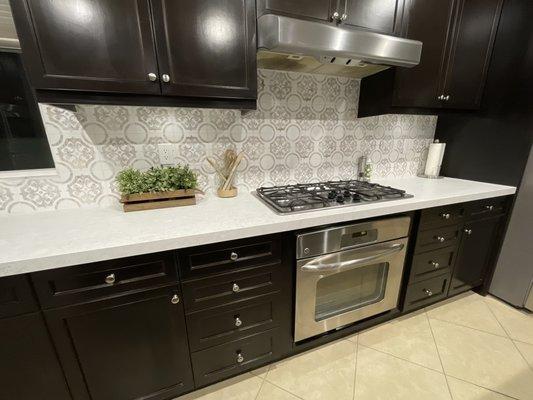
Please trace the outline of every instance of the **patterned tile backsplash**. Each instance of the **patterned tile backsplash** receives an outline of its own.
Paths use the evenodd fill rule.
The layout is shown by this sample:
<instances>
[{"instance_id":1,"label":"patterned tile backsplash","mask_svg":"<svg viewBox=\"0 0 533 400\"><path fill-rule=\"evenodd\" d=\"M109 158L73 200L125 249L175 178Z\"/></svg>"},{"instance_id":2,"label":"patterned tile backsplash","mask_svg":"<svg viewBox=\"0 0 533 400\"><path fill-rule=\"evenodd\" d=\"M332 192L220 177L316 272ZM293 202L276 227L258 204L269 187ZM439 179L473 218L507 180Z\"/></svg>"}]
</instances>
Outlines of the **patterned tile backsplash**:
<instances>
[{"instance_id":1,"label":"patterned tile backsplash","mask_svg":"<svg viewBox=\"0 0 533 400\"><path fill-rule=\"evenodd\" d=\"M78 106L76 113L41 103L40 108L55 162L57 175L44 177L0 178L0 213L27 212L37 210L117 205L118 194L114 181L117 171L129 166L145 169L159 164L158 143L175 143L179 163L188 163L199 175L201 186L210 193L218 184L213 170L205 160L206 156L219 155L227 148L245 152L246 156L239 168L236 183L241 190L250 191L260 186L324 180L355 178L357 170L357 159L366 154L374 167L373 177L397 177L414 175L422 170L428 147L434 136L437 116L387 115L356 119L360 80L305 74L259 70L258 110L246 113L234 110L107 106Z\"/></svg>"}]
</instances>

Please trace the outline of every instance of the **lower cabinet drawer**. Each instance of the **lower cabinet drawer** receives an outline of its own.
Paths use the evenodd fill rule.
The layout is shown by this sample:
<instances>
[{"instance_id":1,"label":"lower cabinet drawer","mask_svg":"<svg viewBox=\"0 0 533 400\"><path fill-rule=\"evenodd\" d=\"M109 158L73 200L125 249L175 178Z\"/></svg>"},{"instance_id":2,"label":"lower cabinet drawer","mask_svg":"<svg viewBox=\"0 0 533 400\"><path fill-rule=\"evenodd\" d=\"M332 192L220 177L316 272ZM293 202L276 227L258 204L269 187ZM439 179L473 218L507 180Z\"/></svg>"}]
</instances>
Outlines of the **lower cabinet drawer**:
<instances>
[{"instance_id":1,"label":"lower cabinet drawer","mask_svg":"<svg viewBox=\"0 0 533 400\"><path fill-rule=\"evenodd\" d=\"M290 316L286 311L287 305L279 295L268 294L250 300L242 301L187 315L187 326L191 351L197 351L256 333L271 329L281 325L289 327L286 322Z\"/></svg>"},{"instance_id":2,"label":"lower cabinet drawer","mask_svg":"<svg viewBox=\"0 0 533 400\"><path fill-rule=\"evenodd\" d=\"M424 251L428 251L455 245L459 239L460 235L460 231L459 226L455 225L453 226L441 227L425 231L419 232L415 249L415 253L419 253Z\"/></svg>"},{"instance_id":3,"label":"lower cabinet drawer","mask_svg":"<svg viewBox=\"0 0 533 400\"><path fill-rule=\"evenodd\" d=\"M282 264L277 262L270 264L262 265L258 267L221 274L220 275L194 279L182 282L184 300L184 304L187 312L201 310L230 303L264 294L278 292L280 291L283 284L283 277Z\"/></svg>"},{"instance_id":4,"label":"lower cabinet drawer","mask_svg":"<svg viewBox=\"0 0 533 400\"><path fill-rule=\"evenodd\" d=\"M446 298L450 282L450 273L439 276L412 284L408 286L405 298L403 310L404 311L431 304L440 300Z\"/></svg>"},{"instance_id":5,"label":"lower cabinet drawer","mask_svg":"<svg viewBox=\"0 0 533 400\"><path fill-rule=\"evenodd\" d=\"M206 385L238 374L274 360L287 353L290 345L290 337L283 330L277 329L273 329L268 331L250 336L205 350L192 353L192 359L194 378L197 387Z\"/></svg>"},{"instance_id":6,"label":"lower cabinet drawer","mask_svg":"<svg viewBox=\"0 0 533 400\"><path fill-rule=\"evenodd\" d=\"M508 197L498 197L467 203L466 208L467 220L484 218L502 214L506 212L508 204L509 204Z\"/></svg>"},{"instance_id":7,"label":"lower cabinet drawer","mask_svg":"<svg viewBox=\"0 0 533 400\"><path fill-rule=\"evenodd\" d=\"M422 253L414 256L409 281L410 284L449 272L450 272L454 263L457 251L457 247L447 247L445 248Z\"/></svg>"}]
</instances>

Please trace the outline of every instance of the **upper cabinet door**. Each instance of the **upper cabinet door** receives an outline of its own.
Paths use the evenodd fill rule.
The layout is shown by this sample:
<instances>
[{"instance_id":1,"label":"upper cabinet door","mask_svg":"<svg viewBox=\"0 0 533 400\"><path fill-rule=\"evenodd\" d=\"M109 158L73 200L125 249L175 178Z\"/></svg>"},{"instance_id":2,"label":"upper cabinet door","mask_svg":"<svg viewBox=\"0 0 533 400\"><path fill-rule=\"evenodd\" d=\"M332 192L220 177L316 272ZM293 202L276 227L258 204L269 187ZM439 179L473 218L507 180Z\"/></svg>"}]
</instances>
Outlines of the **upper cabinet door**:
<instances>
[{"instance_id":1,"label":"upper cabinet door","mask_svg":"<svg viewBox=\"0 0 533 400\"><path fill-rule=\"evenodd\" d=\"M453 40L448 60L443 92L446 96L446 100L443 105L448 108L479 108L491 55L503 0L461 0L458 5L457 15L453 33Z\"/></svg>"},{"instance_id":2,"label":"upper cabinet door","mask_svg":"<svg viewBox=\"0 0 533 400\"><path fill-rule=\"evenodd\" d=\"M265 13L286 14L300 18L308 18L326 21L332 21L332 16L335 11L340 12L338 5L338 3L345 0L257 0L258 11L258 15L261 15Z\"/></svg>"},{"instance_id":3,"label":"upper cabinet door","mask_svg":"<svg viewBox=\"0 0 533 400\"><path fill-rule=\"evenodd\" d=\"M157 80L157 67L150 16L149 0L86 0L82 1L64 0L12 0L11 4L23 52L23 58L33 86L38 89L61 89L104 92L137 93L158 94L160 90L159 82L150 80L149 74L154 74Z\"/></svg>"},{"instance_id":4,"label":"upper cabinet door","mask_svg":"<svg viewBox=\"0 0 533 400\"><path fill-rule=\"evenodd\" d=\"M158 59L162 82L162 93L168 95L203 97L213 97L253 99L257 96L256 47L256 21L254 0L152 0Z\"/></svg>"},{"instance_id":5,"label":"upper cabinet door","mask_svg":"<svg viewBox=\"0 0 533 400\"><path fill-rule=\"evenodd\" d=\"M443 103L438 99L441 90L440 77L444 75L444 64L448 33L452 19L455 0L406 0L406 18L404 22L405 36L410 39L419 40L423 42L420 64L412 68L398 68L395 75L393 105L416 107L440 107Z\"/></svg>"},{"instance_id":6,"label":"upper cabinet door","mask_svg":"<svg viewBox=\"0 0 533 400\"><path fill-rule=\"evenodd\" d=\"M343 18L345 24L360 28L367 29L381 33L393 35L399 35L401 32L401 22L403 14L404 0L346 0L346 4Z\"/></svg>"}]
</instances>

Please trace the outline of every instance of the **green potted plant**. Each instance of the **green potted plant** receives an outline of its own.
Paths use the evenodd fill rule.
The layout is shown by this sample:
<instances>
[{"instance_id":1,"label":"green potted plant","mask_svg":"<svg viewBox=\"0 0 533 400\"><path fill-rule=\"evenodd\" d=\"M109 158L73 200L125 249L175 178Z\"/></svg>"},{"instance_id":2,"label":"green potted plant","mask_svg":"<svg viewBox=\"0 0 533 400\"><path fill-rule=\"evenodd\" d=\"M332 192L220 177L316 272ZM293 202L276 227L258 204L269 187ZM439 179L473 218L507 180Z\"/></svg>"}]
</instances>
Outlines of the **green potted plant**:
<instances>
[{"instance_id":1,"label":"green potted plant","mask_svg":"<svg viewBox=\"0 0 533 400\"><path fill-rule=\"evenodd\" d=\"M142 171L132 168L128 168L118 173L116 179L121 196L121 202L126 212L131 211L189 205L196 204L196 194L203 192L197 188L198 183L197 174L187 166L182 166L178 165L167 167L153 167L146 171Z\"/></svg>"}]
</instances>

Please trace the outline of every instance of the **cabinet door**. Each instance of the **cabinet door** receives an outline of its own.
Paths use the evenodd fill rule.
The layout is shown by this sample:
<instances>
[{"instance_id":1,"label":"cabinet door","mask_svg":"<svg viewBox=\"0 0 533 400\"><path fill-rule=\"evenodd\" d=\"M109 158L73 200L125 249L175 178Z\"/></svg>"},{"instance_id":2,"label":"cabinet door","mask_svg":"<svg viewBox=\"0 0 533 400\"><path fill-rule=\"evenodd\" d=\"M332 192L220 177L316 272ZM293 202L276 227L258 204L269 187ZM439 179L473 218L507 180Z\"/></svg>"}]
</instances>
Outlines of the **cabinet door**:
<instances>
[{"instance_id":1,"label":"cabinet door","mask_svg":"<svg viewBox=\"0 0 533 400\"><path fill-rule=\"evenodd\" d=\"M338 0L258 0L258 15L265 13L286 14L301 18L308 18L326 21L331 21L331 17L334 11L341 13L337 6Z\"/></svg>"},{"instance_id":2,"label":"cabinet door","mask_svg":"<svg viewBox=\"0 0 533 400\"><path fill-rule=\"evenodd\" d=\"M464 228L459 250L452 277L449 293L451 295L465 291L482 284L488 264L494 251L495 239L500 222L500 218L492 218L473 222L466 224Z\"/></svg>"},{"instance_id":3,"label":"cabinet door","mask_svg":"<svg viewBox=\"0 0 533 400\"><path fill-rule=\"evenodd\" d=\"M15 317L0 319L0 398L12 400L42 399L47 400L67 400L71 398L65 379L42 316L40 312Z\"/></svg>"},{"instance_id":4,"label":"cabinet door","mask_svg":"<svg viewBox=\"0 0 533 400\"><path fill-rule=\"evenodd\" d=\"M171 398L193 388L192 375L184 315L181 302L174 304L172 297L178 294L176 286L151 291L47 311L45 313L47 320L70 386L76 399L107 400L125 400L142 399L159 400Z\"/></svg>"},{"instance_id":5,"label":"cabinet door","mask_svg":"<svg viewBox=\"0 0 533 400\"><path fill-rule=\"evenodd\" d=\"M256 48L256 21L254 0L222 0L218 1L206 0L152 0L158 58L162 80L162 92L167 95L253 99L257 96Z\"/></svg>"},{"instance_id":6,"label":"cabinet door","mask_svg":"<svg viewBox=\"0 0 533 400\"><path fill-rule=\"evenodd\" d=\"M11 3L20 40L25 64L34 87L38 89L59 89L104 92L137 93L158 94L160 90L159 82L149 80L148 73L158 74L150 17L149 0L87 0L83 1L61 0L12 0Z\"/></svg>"},{"instance_id":7,"label":"cabinet door","mask_svg":"<svg viewBox=\"0 0 533 400\"><path fill-rule=\"evenodd\" d=\"M422 55L419 65L412 68L400 68L396 69L393 105L417 107L439 107L443 104L438 99L441 88L441 78L444 74L444 61L449 27L451 23L455 0L407 0L405 15L405 36L410 39L423 41Z\"/></svg>"},{"instance_id":8,"label":"cabinet door","mask_svg":"<svg viewBox=\"0 0 533 400\"><path fill-rule=\"evenodd\" d=\"M404 0L384 0L380 1L370 0L346 0L344 13L346 14L346 19L343 23L359 28L363 28L382 33L389 34L399 34L401 30L401 22L403 14L403 6Z\"/></svg>"},{"instance_id":9,"label":"cabinet door","mask_svg":"<svg viewBox=\"0 0 533 400\"><path fill-rule=\"evenodd\" d=\"M490 59L503 0L460 0L454 30L454 36L448 60L444 86L444 94L450 98L442 104L448 108L474 109L479 108Z\"/></svg>"}]
</instances>

